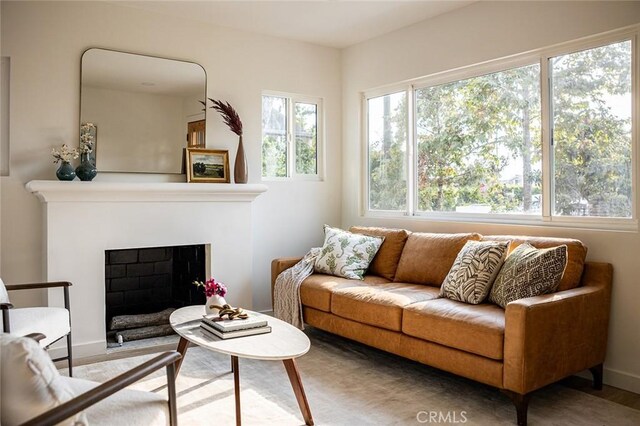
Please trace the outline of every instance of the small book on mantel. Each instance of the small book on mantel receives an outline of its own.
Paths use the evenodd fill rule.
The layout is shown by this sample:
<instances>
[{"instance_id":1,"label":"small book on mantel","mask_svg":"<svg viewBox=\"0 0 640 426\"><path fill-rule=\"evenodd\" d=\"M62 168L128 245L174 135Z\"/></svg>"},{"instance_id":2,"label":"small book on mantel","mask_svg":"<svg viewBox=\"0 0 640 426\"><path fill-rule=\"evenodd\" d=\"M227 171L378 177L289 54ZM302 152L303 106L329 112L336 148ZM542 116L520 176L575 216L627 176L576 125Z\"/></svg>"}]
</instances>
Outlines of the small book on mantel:
<instances>
[{"instance_id":1,"label":"small book on mantel","mask_svg":"<svg viewBox=\"0 0 640 426\"><path fill-rule=\"evenodd\" d=\"M272 327L268 326L257 327L234 331L222 332L212 327L206 322L202 321L200 324L201 329L202 329L206 332L210 333L223 340L247 336L263 334L270 333Z\"/></svg>"},{"instance_id":2,"label":"small book on mantel","mask_svg":"<svg viewBox=\"0 0 640 426\"><path fill-rule=\"evenodd\" d=\"M204 316L201 322L221 332L225 333L256 328L264 327L268 325L265 315L253 315L245 319L236 319L232 320L226 319L221 319L215 316Z\"/></svg>"}]
</instances>

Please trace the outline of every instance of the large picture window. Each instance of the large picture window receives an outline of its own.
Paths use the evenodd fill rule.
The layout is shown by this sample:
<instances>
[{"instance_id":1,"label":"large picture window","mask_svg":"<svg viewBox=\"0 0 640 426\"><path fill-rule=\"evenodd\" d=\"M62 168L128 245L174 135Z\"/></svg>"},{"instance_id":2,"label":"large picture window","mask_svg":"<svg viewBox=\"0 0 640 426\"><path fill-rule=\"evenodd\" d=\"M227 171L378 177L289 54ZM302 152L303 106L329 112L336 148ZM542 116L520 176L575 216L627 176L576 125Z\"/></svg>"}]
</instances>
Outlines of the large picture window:
<instances>
[{"instance_id":1,"label":"large picture window","mask_svg":"<svg viewBox=\"0 0 640 426\"><path fill-rule=\"evenodd\" d=\"M320 177L321 127L321 100L293 95L265 94L262 98L262 178L316 178Z\"/></svg>"},{"instance_id":2,"label":"large picture window","mask_svg":"<svg viewBox=\"0 0 640 426\"><path fill-rule=\"evenodd\" d=\"M503 218L507 220L546 220L582 217L596 219L620 220L634 217L632 82L635 74L633 67L634 43L630 38L564 50L559 49L504 62L502 70L499 62L460 70L440 74L385 93L378 91L366 97L367 196L368 212L395 211L403 215L454 218Z\"/></svg>"},{"instance_id":3,"label":"large picture window","mask_svg":"<svg viewBox=\"0 0 640 426\"><path fill-rule=\"evenodd\" d=\"M539 68L538 64L415 90L416 108L417 206L419 211L442 211L496 213L541 213L541 175L540 87Z\"/></svg>"}]
</instances>

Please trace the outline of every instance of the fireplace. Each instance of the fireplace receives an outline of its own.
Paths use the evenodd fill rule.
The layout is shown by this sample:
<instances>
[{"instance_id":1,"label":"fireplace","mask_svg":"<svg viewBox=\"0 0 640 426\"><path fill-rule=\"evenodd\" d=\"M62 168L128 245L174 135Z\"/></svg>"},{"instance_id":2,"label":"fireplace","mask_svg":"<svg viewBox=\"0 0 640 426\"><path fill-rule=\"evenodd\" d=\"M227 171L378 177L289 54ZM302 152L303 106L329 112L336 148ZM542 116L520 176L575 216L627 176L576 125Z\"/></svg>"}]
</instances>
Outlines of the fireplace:
<instances>
[{"instance_id":1,"label":"fireplace","mask_svg":"<svg viewBox=\"0 0 640 426\"><path fill-rule=\"evenodd\" d=\"M112 327L113 316L151 314L190 305L206 303L203 291L192 284L194 280L202 281L206 279L206 259L207 245L201 244L179 246L109 250L105 250L105 291L106 297L105 322L108 341L117 341L115 334L119 327ZM156 329L155 334L162 334L161 329ZM133 327L126 327L140 329L144 324ZM130 340L135 340L141 337L135 337ZM153 325L159 325L156 320Z\"/></svg>"},{"instance_id":2,"label":"fireplace","mask_svg":"<svg viewBox=\"0 0 640 426\"><path fill-rule=\"evenodd\" d=\"M260 184L197 184L166 182L117 182L101 181L99 175L97 181L84 182L31 181L25 187L43 202L44 236L43 241L44 279L51 281L64 280L74 283L70 291L73 347L75 357L99 355L107 353L106 331L105 251L143 247L187 246L205 244L206 276L215 276L227 285L229 292L226 298L230 304L252 309L252 292L253 242L252 201L268 188ZM56 290L46 293L48 305L63 306L62 296ZM55 356L64 354L65 349L56 346L49 351Z\"/></svg>"}]
</instances>

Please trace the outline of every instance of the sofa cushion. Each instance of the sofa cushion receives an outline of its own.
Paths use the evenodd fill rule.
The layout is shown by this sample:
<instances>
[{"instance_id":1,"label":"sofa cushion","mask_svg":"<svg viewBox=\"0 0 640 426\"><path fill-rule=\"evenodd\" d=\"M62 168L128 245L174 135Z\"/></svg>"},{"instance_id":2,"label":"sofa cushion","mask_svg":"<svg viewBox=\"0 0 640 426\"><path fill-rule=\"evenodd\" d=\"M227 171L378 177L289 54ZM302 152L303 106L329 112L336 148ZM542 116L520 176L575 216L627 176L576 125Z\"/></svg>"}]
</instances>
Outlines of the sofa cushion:
<instances>
[{"instance_id":1,"label":"sofa cushion","mask_svg":"<svg viewBox=\"0 0 640 426\"><path fill-rule=\"evenodd\" d=\"M376 284L387 283L390 281L381 277L370 275L366 275L363 281L343 278L322 274L312 274L301 283L300 290L300 296L302 304L325 312L331 312L331 293L334 288L341 288L371 284Z\"/></svg>"},{"instance_id":2,"label":"sofa cushion","mask_svg":"<svg viewBox=\"0 0 640 426\"><path fill-rule=\"evenodd\" d=\"M555 291L563 275L567 261L567 245L544 249L537 249L525 242L517 247L507 258L495 281L489 296L489 301L505 308L507 304L515 300L547 294Z\"/></svg>"},{"instance_id":3,"label":"sofa cushion","mask_svg":"<svg viewBox=\"0 0 640 426\"><path fill-rule=\"evenodd\" d=\"M418 302L437 298L439 294L439 288L422 285L395 282L391 283L375 284L337 288L333 288L331 300L331 312L344 318L387 329L401 332L403 307Z\"/></svg>"},{"instance_id":4,"label":"sofa cushion","mask_svg":"<svg viewBox=\"0 0 640 426\"><path fill-rule=\"evenodd\" d=\"M494 359L499 360L503 359L503 346L505 323L505 311L498 306L491 304L485 304L473 305L442 298L410 305L404 308L402 330L405 334L422 339Z\"/></svg>"},{"instance_id":5,"label":"sofa cushion","mask_svg":"<svg viewBox=\"0 0 640 426\"><path fill-rule=\"evenodd\" d=\"M324 226L325 236L323 246L315 264L315 271L320 273L333 275L346 278L362 280L365 273L374 257L377 253L384 239L383 237L373 237L360 234L356 234L326 225Z\"/></svg>"},{"instance_id":6,"label":"sofa cushion","mask_svg":"<svg viewBox=\"0 0 640 426\"><path fill-rule=\"evenodd\" d=\"M440 286L451 268L458 254L467 241L472 240L478 241L481 236L475 233L453 234L423 233L412 233L408 238L403 250L396 273L394 281Z\"/></svg>"},{"instance_id":7,"label":"sofa cushion","mask_svg":"<svg viewBox=\"0 0 640 426\"><path fill-rule=\"evenodd\" d=\"M363 227L355 226L350 228L350 232L372 236L384 237L384 240L378 252L369 266L368 273L381 276L390 280L394 280L398 263L402 254L403 249L410 233L406 230L400 229L392 229L372 227Z\"/></svg>"},{"instance_id":8,"label":"sofa cushion","mask_svg":"<svg viewBox=\"0 0 640 426\"><path fill-rule=\"evenodd\" d=\"M449 299L474 304L479 304L488 296L494 281L505 259L509 243L505 242L489 241L482 242L478 241L468 241L458 255L442 286L440 295Z\"/></svg>"},{"instance_id":9,"label":"sofa cushion","mask_svg":"<svg viewBox=\"0 0 640 426\"><path fill-rule=\"evenodd\" d=\"M588 249L581 241L575 239L565 238L538 237L522 236L504 236L500 235L496 236L491 235L482 237L482 241L511 241L509 252L510 253L521 244L526 242L538 249L556 247L562 245L566 245L568 250L567 265L563 276L558 286L557 291L562 291L578 287L580 282Z\"/></svg>"}]
</instances>

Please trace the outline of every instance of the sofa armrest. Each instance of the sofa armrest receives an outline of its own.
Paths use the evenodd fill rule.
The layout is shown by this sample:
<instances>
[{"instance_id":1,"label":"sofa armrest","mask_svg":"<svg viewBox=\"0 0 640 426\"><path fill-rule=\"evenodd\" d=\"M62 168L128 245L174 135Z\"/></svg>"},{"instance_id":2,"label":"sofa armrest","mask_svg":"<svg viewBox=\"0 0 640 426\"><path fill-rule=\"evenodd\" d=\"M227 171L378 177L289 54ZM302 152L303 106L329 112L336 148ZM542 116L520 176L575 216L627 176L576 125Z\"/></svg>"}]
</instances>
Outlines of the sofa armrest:
<instances>
[{"instance_id":1,"label":"sofa armrest","mask_svg":"<svg viewBox=\"0 0 640 426\"><path fill-rule=\"evenodd\" d=\"M504 388L521 394L525 394L568 376L603 363L606 353L612 278L613 271L611 264L587 262L583 272L581 287L552 294L522 299L508 304L505 313L504 367L503 384Z\"/></svg>"},{"instance_id":2,"label":"sofa armrest","mask_svg":"<svg viewBox=\"0 0 640 426\"><path fill-rule=\"evenodd\" d=\"M276 279L279 274L285 270L293 266L301 260L302 260L302 257L285 257L283 258L278 258L273 260L271 264L271 289L272 307L273 305L273 291Z\"/></svg>"}]
</instances>

